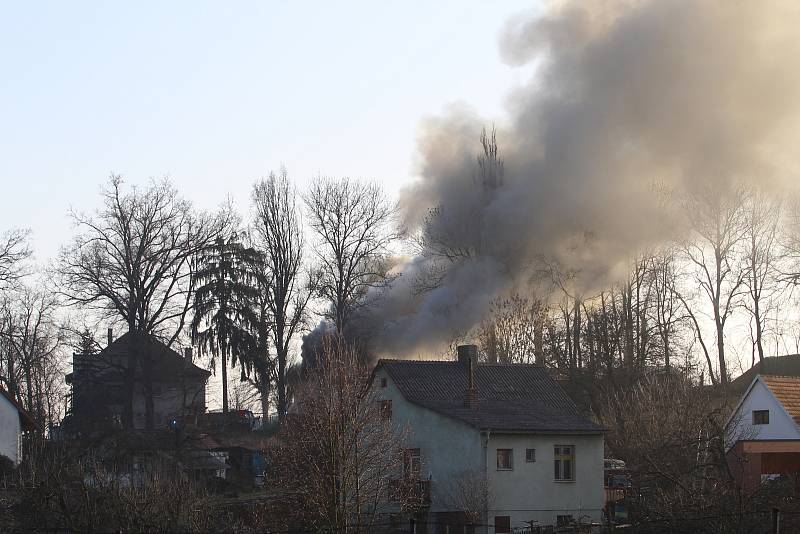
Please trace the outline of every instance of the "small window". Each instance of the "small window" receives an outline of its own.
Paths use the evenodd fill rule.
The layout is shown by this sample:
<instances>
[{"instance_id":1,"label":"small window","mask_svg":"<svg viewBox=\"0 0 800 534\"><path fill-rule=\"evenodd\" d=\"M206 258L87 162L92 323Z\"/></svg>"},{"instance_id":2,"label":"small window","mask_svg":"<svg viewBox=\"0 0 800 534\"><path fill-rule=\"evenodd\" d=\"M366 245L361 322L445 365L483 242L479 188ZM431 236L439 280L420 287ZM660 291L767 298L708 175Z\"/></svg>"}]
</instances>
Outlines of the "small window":
<instances>
[{"instance_id":1,"label":"small window","mask_svg":"<svg viewBox=\"0 0 800 534\"><path fill-rule=\"evenodd\" d=\"M512 533L511 529L510 516L495 516L494 521L494 533Z\"/></svg>"},{"instance_id":2,"label":"small window","mask_svg":"<svg viewBox=\"0 0 800 534\"><path fill-rule=\"evenodd\" d=\"M384 377L382 377L380 381L380 387L382 388L386 388L387 386L387 379Z\"/></svg>"},{"instance_id":3,"label":"small window","mask_svg":"<svg viewBox=\"0 0 800 534\"><path fill-rule=\"evenodd\" d=\"M526 462L531 463L536 461L535 449L526 449Z\"/></svg>"},{"instance_id":4,"label":"small window","mask_svg":"<svg viewBox=\"0 0 800 534\"><path fill-rule=\"evenodd\" d=\"M409 449L405 449L404 453L404 472L407 477L419 477L421 470L421 454L419 448L411 448Z\"/></svg>"},{"instance_id":5,"label":"small window","mask_svg":"<svg viewBox=\"0 0 800 534\"><path fill-rule=\"evenodd\" d=\"M382 400L380 405L381 407L381 414L384 420L389 420L392 418L392 400Z\"/></svg>"},{"instance_id":6,"label":"small window","mask_svg":"<svg viewBox=\"0 0 800 534\"><path fill-rule=\"evenodd\" d=\"M575 455L574 446L568 445L558 445L554 447L554 475L556 481L574 481L574 469Z\"/></svg>"},{"instance_id":7,"label":"small window","mask_svg":"<svg viewBox=\"0 0 800 534\"><path fill-rule=\"evenodd\" d=\"M497 470L513 470L513 449L497 449Z\"/></svg>"},{"instance_id":8,"label":"small window","mask_svg":"<svg viewBox=\"0 0 800 534\"><path fill-rule=\"evenodd\" d=\"M762 425L769 424L769 410L753 410L752 414L753 425Z\"/></svg>"}]
</instances>

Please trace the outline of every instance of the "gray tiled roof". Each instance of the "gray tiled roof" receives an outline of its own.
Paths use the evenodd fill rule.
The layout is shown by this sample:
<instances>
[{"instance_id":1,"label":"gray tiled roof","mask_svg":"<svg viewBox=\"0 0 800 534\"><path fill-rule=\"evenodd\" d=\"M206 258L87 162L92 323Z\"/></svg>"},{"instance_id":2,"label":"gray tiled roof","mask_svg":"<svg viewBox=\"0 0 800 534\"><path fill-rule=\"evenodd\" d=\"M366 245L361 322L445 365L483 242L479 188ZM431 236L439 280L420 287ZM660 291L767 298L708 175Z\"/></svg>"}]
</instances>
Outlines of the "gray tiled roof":
<instances>
[{"instance_id":1,"label":"gray tiled roof","mask_svg":"<svg viewBox=\"0 0 800 534\"><path fill-rule=\"evenodd\" d=\"M738 393L743 393L745 389L749 386L758 374L765 375L796 376L800 376L800 355L795 354L781 356L765 357L763 361L756 362L755 365L731 382L731 391Z\"/></svg>"},{"instance_id":2,"label":"gray tiled roof","mask_svg":"<svg viewBox=\"0 0 800 534\"><path fill-rule=\"evenodd\" d=\"M573 401L542 366L517 364L478 364L475 368L475 382L479 400L477 408L469 408L464 405L468 386L468 371L465 365L451 361L389 360L379 360L378 367L385 369L404 397L409 401L477 428L498 431L592 433L603 432L600 426L582 416Z\"/></svg>"}]
</instances>

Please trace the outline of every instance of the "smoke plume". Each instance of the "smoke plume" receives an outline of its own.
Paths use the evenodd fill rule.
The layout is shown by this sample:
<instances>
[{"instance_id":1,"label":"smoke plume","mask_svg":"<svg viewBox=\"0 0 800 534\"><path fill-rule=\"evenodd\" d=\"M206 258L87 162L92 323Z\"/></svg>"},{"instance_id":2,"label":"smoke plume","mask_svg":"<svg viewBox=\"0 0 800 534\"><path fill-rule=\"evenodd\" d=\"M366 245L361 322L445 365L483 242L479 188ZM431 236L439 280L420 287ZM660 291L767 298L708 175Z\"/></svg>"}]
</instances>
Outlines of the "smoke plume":
<instances>
[{"instance_id":1,"label":"smoke plume","mask_svg":"<svg viewBox=\"0 0 800 534\"><path fill-rule=\"evenodd\" d=\"M798 152L795 147L800 106L800 31L800 3L775 1L699 0L583 2L579 0L555 3L538 18L519 17L509 21L500 38L500 50L506 62L534 70L530 83L510 93L507 119L498 123L498 142L503 162L502 182L488 187L481 180L476 159L480 130L488 121L460 107L423 122L419 139L421 178L401 193L404 225L413 232L426 227L449 237L447 242L472 253L457 261L443 260L424 246L397 270L401 274L389 290L373 297L381 301L363 321L377 333L374 342L376 353L409 356L433 351L480 321L493 298L531 280L543 265L555 265L574 274L571 283L577 292L589 292L624 275L635 252L681 235L681 220L665 207L663 191L724 190L743 181L777 189L797 179ZM447 267L432 290L419 291L418 282L443 265Z\"/></svg>"}]
</instances>

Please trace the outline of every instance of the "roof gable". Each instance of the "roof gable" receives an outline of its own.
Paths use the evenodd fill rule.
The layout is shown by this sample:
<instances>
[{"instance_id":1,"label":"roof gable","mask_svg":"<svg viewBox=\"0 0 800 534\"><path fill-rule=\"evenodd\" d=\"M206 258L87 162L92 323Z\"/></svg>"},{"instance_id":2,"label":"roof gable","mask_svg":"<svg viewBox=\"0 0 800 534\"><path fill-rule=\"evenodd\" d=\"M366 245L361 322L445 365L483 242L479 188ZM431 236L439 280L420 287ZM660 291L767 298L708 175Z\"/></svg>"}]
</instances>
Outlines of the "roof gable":
<instances>
[{"instance_id":1,"label":"roof gable","mask_svg":"<svg viewBox=\"0 0 800 534\"><path fill-rule=\"evenodd\" d=\"M732 446L736 441L800 439L800 384L800 380L793 377L781 377L757 375L742 396L726 425L730 430L728 446ZM752 411L769 410L769 420L768 424L753 424Z\"/></svg>"},{"instance_id":2,"label":"roof gable","mask_svg":"<svg viewBox=\"0 0 800 534\"><path fill-rule=\"evenodd\" d=\"M476 428L496 431L601 433L603 428L582 416L574 403L544 367L525 364L479 364L475 366L475 383L478 401L477 407L469 408L465 403L468 387L468 371L465 365L452 361L380 360L377 367L385 369L405 399L415 404L466 423Z\"/></svg>"}]
</instances>

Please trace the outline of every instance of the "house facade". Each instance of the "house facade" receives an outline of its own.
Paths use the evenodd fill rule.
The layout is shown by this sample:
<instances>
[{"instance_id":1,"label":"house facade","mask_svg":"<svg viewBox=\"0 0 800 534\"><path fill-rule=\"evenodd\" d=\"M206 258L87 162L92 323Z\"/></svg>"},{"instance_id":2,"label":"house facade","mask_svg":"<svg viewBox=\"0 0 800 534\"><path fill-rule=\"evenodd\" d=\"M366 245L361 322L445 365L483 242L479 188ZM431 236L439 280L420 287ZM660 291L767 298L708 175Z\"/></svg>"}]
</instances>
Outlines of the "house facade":
<instances>
[{"instance_id":1,"label":"house facade","mask_svg":"<svg viewBox=\"0 0 800 534\"><path fill-rule=\"evenodd\" d=\"M783 475L793 475L800 472L800 377L768 375L756 375L742 395L726 425L728 463L744 491L754 491L764 481Z\"/></svg>"},{"instance_id":2,"label":"house facade","mask_svg":"<svg viewBox=\"0 0 800 534\"><path fill-rule=\"evenodd\" d=\"M23 432L35 430L36 424L29 414L20 406L6 390L0 387L0 454L9 458L14 465L18 465L22 460L22 456L21 439Z\"/></svg>"},{"instance_id":3,"label":"house facade","mask_svg":"<svg viewBox=\"0 0 800 534\"><path fill-rule=\"evenodd\" d=\"M509 532L516 528L601 519L604 498L603 479L603 433L601 427L581 415L573 402L542 366L521 364L478 364L475 346L461 346L458 361L380 360L373 375L373 385L397 429L407 432L406 459L411 464L406 470L426 485L431 499L425 517L420 518L416 533Z\"/></svg>"},{"instance_id":4,"label":"house facade","mask_svg":"<svg viewBox=\"0 0 800 534\"><path fill-rule=\"evenodd\" d=\"M128 367L131 336L129 332L115 340L110 331L108 345L97 354L73 354L73 372L66 376L67 383L72 387L71 401L67 421L74 429L94 429L119 425L123 412L125 400L125 379ZM139 358L149 358L152 363L154 415L155 428L167 428L173 419L179 418L183 419L204 413L206 409L206 382L211 373L193 364L189 348L183 356L165 345L154 336L141 336L139 350ZM135 429L145 429L145 406L146 398L141 366L137 366L134 376L135 380L133 412Z\"/></svg>"}]
</instances>

